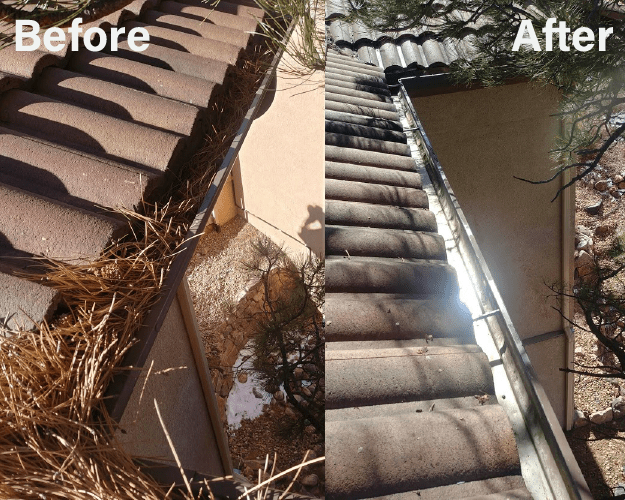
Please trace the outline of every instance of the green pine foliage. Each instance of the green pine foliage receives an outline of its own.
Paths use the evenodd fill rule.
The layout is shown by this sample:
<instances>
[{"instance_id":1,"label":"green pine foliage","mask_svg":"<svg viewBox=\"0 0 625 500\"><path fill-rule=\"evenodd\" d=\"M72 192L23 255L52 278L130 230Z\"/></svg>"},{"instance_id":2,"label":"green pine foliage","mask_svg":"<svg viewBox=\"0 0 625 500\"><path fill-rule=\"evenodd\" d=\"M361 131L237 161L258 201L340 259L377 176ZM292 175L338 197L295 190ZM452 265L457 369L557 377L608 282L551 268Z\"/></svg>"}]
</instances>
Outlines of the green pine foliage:
<instances>
[{"instance_id":1,"label":"green pine foliage","mask_svg":"<svg viewBox=\"0 0 625 500\"><path fill-rule=\"evenodd\" d=\"M604 153L625 131L625 124L614 125L613 116L625 103L625 28L622 18L625 7L613 0L540 0L520 2L504 0L366 0L359 2L351 0L351 21L360 21L374 29L391 34L407 29L419 28L438 33L441 39L469 37L476 49L471 60L461 59L452 64L452 76L458 84L466 84L478 82L488 86L516 80L556 86L561 92L561 113L566 125L563 135L554 146L553 153L560 165L551 178L533 182L540 183L555 180L567 169L575 169L573 179L556 192L556 197L564 189L593 170L599 163ZM574 49L569 36L568 45L570 51L561 50L558 37L554 37L553 50L545 51L545 34L541 31L549 17L564 21L571 32L583 26L591 29L598 42L599 30L612 28L613 32L607 40L605 51L598 51L598 43L590 50L583 52ZM542 50L537 52L528 45L522 45L518 52L512 49L523 20L531 21Z\"/></svg>"}]
</instances>

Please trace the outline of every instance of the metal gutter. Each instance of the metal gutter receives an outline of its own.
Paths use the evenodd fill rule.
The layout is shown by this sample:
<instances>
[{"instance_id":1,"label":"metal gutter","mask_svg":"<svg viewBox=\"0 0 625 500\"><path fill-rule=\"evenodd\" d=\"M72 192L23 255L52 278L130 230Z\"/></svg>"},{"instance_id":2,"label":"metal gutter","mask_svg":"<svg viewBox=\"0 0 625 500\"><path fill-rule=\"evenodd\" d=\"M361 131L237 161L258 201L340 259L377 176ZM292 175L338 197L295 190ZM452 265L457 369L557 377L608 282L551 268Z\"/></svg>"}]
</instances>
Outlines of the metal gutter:
<instances>
[{"instance_id":1,"label":"metal gutter","mask_svg":"<svg viewBox=\"0 0 625 500\"><path fill-rule=\"evenodd\" d=\"M425 167L430 178L465 267L468 272L481 309L480 319L487 328L499 354L509 383L537 457L538 464L534 464L543 472L549 491L545 492L545 498L591 500L592 496L544 390L538 379L527 354L511 320L495 283L459 204L439 162L408 95L404 79L399 79L399 99L406 112L409 128L413 131L425 159Z\"/></svg>"},{"instance_id":2,"label":"metal gutter","mask_svg":"<svg viewBox=\"0 0 625 500\"><path fill-rule=\"evenodd\" d=\"M217 200L233 168L235 160L273 78L285 49L280 48L273 58L269 69L265 75L226 155L217 171L205 197L192 223L165 279L161 296L146 317L145 323L136 336L136 343L128 350L123 363L124 368L114 378L108 388L106 405L110 415L116 421L120 421L144 366L182 280L196 247L214 208ZM283 41L288 41L296 25L292 21Z\"/></svg>"},{"instance_id":3,"label":"metal gutter","mask_svg":"<svg viewBox=\"0 0 625 500\"><path fill-rule=\"evenodd\" d=\"M182 470L176 466L163 464L149 459L136 460L142 470L152 476L160 479L163 484L174 485L174 492L186 491L186 486L182 474L185 476L196 498L207 498L205 482L209 483L211 491L217 500L231 500L241 498L248 491L257 485L250 482L243 477L237 474L222 478L217 478L195 471L187 469ZM262 498L269 500L304 500L314 498L308 495L290 492L286 493L270 486ZM250 498L256 498L253 492Z\"/></svg>"}]
</instances>

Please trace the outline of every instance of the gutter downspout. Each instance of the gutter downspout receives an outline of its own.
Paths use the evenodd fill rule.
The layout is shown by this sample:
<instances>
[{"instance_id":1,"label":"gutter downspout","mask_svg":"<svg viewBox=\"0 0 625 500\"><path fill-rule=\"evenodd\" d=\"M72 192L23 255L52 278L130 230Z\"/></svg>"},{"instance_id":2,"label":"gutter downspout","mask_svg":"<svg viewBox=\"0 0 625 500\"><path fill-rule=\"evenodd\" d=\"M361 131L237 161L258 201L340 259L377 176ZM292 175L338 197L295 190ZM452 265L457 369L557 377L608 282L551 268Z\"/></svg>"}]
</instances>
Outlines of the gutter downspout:
<instances>
[{"instance_id":1,"label":"gutter downspout","mask_svg":"<svg viewBox=\"0 0 625 500\"><path fill-rule=\"evenodd\" d=\"M575 185L562 192L561 208L562 214L562 278L563 292L567 295L571 295L574 281L574 264L573 257L575 249ZM573 319L574 311L574 299L570 296L563 296L561 305L562 309L562 327L565 334L565 366L570 369L574 369L575 335L573 328L566 318ZM574 373L566 373L565 384L565 430L572 430L574 422ZM573 177L572 169L566 169L562 175L561 186L565 186ZM561 120L561 129L563 132L564 124Z\"/></svg>"}]
</instances>

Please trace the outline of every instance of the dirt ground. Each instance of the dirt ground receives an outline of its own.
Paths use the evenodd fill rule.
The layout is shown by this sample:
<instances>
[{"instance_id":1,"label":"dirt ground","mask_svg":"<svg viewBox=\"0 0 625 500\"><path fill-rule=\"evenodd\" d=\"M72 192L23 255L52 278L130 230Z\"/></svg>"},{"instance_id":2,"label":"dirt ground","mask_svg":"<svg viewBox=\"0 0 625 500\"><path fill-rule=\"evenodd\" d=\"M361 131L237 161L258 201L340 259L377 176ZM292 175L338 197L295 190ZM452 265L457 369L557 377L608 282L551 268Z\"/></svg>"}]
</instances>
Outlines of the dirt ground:
<instances>
[{"instance_id":1,"label":"dirt ground","mask_svg":"<svg viewBox=\"0 0 625 500\"><path fill-rule=\"evenodd\" d=\"M302 462L307 451L311 451L306 459L309 460L324 455L324 447L318 436L311 427L303 429L298 425L298 420L286 413L284 407L279 405L273 405L259 417L253 420L243 420L240 428L229 433L229 442L234 466L239 469L246 478L256 483L258 482L258 468L263 466L267 454L272 460L277 453L276 469L282 471ZM314 464L303 469L298 479L306 479L312 482L308 486L298 483L293 491L318 497L322 496L324 491L324 467L323 463ZM282 488L286 487L291 476L287 480L277 483L277 487ZM318 484L313 484L315 480L314 476L318 477Z\"/></svg>"},{"instance_id":2,"label":"dirt ground","mask_svg":"<svg viewBox=\"0 0 625 500\"><path fill-rule=\"evenodd\" d=\"M213 227L201 239L189 267L187 274L198 321L206 352L210 354L216 342L214 331L226 318L231 307L238 302L249 288L254 284L242 264L250 256L250 244L262 234L238 216L215 231ZM257 482L258 476L257 468L263 466L267 453L272 460L275 452L277 456L277 469L282 471L300 463L309 449L309 459L324 455L323 441L309 429L298 427L296 418L283 404L266 405L264 413L252 420L243 420L241 427L228 431L229 443L234 467L238 469L251 481ZM297 483L295 491L320 497L323 493L324 471L323 464L306 467L298 479L308 478L309 486ZM279 488L286 486L285 482L276 484Z\"/></svg>"},{"instance_id":3,"label":"dirt ground","mask_svg":"<svg viewBox=\"0 0 625 500\"><path fill-rule=\"evenodd\" d=\"M595 188L598 181L607 179L619 181L625 174L625 142L619 142L606 155L601 163L602 168L599 176L579 182L576 188L576 225L582 225L592 233L592 238L594 254L600 263L614 258L615 238L625 230L625 211L622 193L614 190L603 194ZM625 490L617 490L618 485L625 484L625 420L621 419L601 424L590 424L573 430L566 436L595 499L611 498L615 494L624 494ZM575 408L584 412L586 416L610 407L612 400L620 395L625 396L625 381L617 381L580 375L575 375ZM587 326L578 307L574 319L580 328L574 328L576 337L575 362L579 365L594 366L598 364L596 339L591 333L584 330ZM591 214L585 209L603 200L602 206L596 215Z\"/></svg>"}]
</instances>

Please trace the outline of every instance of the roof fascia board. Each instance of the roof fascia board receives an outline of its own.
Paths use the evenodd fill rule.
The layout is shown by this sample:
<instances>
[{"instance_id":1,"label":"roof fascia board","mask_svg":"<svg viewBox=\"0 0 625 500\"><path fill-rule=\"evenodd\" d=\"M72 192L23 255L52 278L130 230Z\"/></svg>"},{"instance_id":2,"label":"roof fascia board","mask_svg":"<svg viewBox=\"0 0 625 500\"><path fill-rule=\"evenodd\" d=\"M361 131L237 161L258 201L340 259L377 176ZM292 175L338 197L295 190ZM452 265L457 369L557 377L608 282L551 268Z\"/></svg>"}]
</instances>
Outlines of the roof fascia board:
<instances>
[{"instance_id":1,"label":"roof fascia board","mask_svg":"<svg viewBox=\"0 0 625 500\"><path fill-rule=\"evenodd\" d=\"M195 313L188 281L185 274L177 292L177 296L191 347L206 406L211 422L225 474L230 476L233 472L233 465L227 438L224 432L220 415L214 387L199 327Z\"/></svg>"},{"instance_id":2,"label":"roof fascia board","mask_svg":"<svg viewBox=\"0 0 625 500\"><path fill-rule=\"evenodd\" d=\"M469 85L455 83L451 74L447 72L429 75L425 75L402 77L398 78L398 86L402 84L411 97L425 97L435 95L460 92L483 89L488 87L476 81ZM518 77L506 80L504 85L510 85L522 83L530 83L529 79L525 77Z\"/></svg>"}]
</instances>

